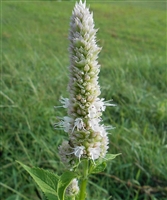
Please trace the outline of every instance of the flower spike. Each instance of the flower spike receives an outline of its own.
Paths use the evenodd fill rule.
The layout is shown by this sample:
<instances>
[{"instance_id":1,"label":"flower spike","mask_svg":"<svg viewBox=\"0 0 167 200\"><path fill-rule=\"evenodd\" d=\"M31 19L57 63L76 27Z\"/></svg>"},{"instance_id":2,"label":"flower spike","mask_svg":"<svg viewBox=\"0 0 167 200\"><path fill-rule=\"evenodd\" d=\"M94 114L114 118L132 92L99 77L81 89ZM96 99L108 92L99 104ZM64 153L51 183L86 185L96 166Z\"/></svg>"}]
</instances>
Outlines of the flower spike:
<instances>
[{"instance_id":1,"label":"flower spike","mask_svg":"<svg viewBox=\"0 0 167 200\"><path fill-rule=\"evenodd\" d=\"M93 28L95 27L93 17L93 13L88 10L90 9L86 7L86 2L79 1L79 3L76 3L72 13L70 25L69 38L69 53L70 57L69 74L69 82L68 86L69 98L62 98L61 96L60 102L62 103L62 107L66 108L68 116L64 117L59 124L55 126L59 125L67 132L69 137L69 141L62 144L59 149L60 155L65 164L69 161L72 167L73 165L74 167L79 157L79 161L83 158L91 159L94 163L98 158L105 157L108 149L108 143L109 143L107 130L111 128L110 126L104 126L101 119L102 113L106 108L106 106L115 106L109 101L105 101L104 98L99 98L100 92L101 94L100 87L98 81L98 75L100 71L100 66L97 61L99 52L101 51L101 47L98 46L96 40L96 35L97 29ZM72 153L70 149L73 149Z\"/></svg>"}]
</instances>

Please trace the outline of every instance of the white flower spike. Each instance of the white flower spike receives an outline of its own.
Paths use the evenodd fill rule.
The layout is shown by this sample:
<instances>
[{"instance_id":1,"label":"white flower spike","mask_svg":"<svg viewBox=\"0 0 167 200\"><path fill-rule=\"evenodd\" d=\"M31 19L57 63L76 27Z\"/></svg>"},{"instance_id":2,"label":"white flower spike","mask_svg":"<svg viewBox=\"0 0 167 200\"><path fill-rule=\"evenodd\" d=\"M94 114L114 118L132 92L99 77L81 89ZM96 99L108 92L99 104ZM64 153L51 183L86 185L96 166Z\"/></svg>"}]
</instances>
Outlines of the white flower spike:
<instances>
[{"instance_id":1,"label":"white flower spike","mask_svg":"<svg viewBox=\"0 0 167 200\"><path fill-rule=\"evenodd\" d=\"M64 131L68 133L69 139L69 143L64 143L60 146L59 150L62 161L66 164L67 160L75 166L75 162L79 159L79 161L83 158L90 159L94 161L101 157L105 157L108 147L108 143L109 143L107 130L111 127L107 126L104 126L101 119L102 113L106 108L106 106L116 106L110 102L112 101L105 101L104 98L99 98L100 92L101 94L100 87L98 81L98 75L100 71L100 66L97 61L98 55L101 49L96 42L96 35L97 29L94 28L93 14L89 10L86 6L86 2L82 3L82 1L76 4L72 13L70 25L69 38L70 45L69 46L70 61L69 72L69 85L68 83L69 98L61 98L60 101L62 103L62 107L66 108L68 116L64 117L62 121L55 126L60 125L60 127L64 128Z\"/></svg>"}]
</instances>

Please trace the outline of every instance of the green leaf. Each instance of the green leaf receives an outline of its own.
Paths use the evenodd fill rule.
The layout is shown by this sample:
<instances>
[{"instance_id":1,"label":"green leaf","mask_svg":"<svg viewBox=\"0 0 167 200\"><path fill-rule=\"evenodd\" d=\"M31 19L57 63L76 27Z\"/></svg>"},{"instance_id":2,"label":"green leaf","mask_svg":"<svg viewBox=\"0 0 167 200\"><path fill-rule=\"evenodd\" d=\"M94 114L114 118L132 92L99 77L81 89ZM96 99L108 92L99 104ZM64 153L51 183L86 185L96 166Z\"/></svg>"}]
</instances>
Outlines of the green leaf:
<instances>
[{"instance_id":1,"label":"green leaf","mask_svg":"<svg viewBox=\"0 0 167 200\"><path fill-rule=\"evenodd\" d=\"M105 169L107 165L106 162L102 162L102 163L98 165L94 165L93 170L92 168L91 173L98 173L104 171L104 169Z\"/></svg>"},{"instance_id":2,"label":"green leaf","mask_svg":"<svg viewBox=\"0 0 167 200\"><path fill-rule=\"evenodd\" d=\"M56 175L46 170L45 170L38 168L34 168L36 167L31 168L27 166L22 163L17 161L32 177L39 186L46 196L48 200L58 200L57 191L57 187L59 179L59 176Z\"/></svg>"},{"instance_id":3,"label":"green leaf","mask_svg":"<svg viewBox=\"0 0 167 200\"><path fill-rule=\"evenodd\" d=\"M106 167L106 162L111 160L115 158L117 156L121 154L106 154L105 158L100 158L94 162L91 163L91 165L90 169L89 174L94 173L98 173L102 171L104 171L104 170Z\"/></svg>"},{"instance_id":4,"label":"green leaf","mask_svg":"<svg viewBox=\"0 0 167 200\"><path fill-rule=\"evenodd\" d=\"M105 161L113 160L114 159L119 155L121 155L121 153L117 154L106 154L105 159L104 157Z\"/></svg>"},{"instance_id":5,"label":"green leaf","mask_svg":"<svg viewBox=\"0 0 167 200\"><path fill-rule=\"evenodd\" d=\"M58 185L58 194L59 200L64 200L65 191L66 189L73 179L77 177L77 174L73 172L69 171L68 171L64 173L63 173L59 180Z\"/></svg>"},{"instance_id":6,"label":"green leaf","mask_svg":"<svg viewBox=\"0 0 167 200\"><path fill-rule=\"evenodd\" d=\"M103 158L100 158L97 160L95 162L96 165L100 165L101 163L109 161L113 159L117 156L121 154L105 154L107 155Z\"/></svg>"}]
</instances>

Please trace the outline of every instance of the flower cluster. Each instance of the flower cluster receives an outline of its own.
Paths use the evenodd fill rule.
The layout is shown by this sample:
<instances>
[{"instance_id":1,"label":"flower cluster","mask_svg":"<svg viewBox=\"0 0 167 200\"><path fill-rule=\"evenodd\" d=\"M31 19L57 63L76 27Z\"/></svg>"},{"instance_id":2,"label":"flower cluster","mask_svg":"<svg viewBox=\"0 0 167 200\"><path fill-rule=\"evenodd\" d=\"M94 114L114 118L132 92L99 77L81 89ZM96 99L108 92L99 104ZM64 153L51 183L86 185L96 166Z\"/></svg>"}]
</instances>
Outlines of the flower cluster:
<instances>
[{"instance_id":1,"label":"flower cluster","mask_svg":"<svg viewBox=\"0 0 167 200\"><path fill-rule=\"evenodd\" d=\"M69 94L69 98L65 98L61 97L60 102L62 103L62 107L67 109L68 116L66 116L59 121L55 126L63 127L64 131L68 133L69 137L69 141L63 141L62 145L59 147L59 151L61 158L62 162L67 166L74 166L76 159L88 158L94 161L101 157L105 157L108 147L109 139L108 141L107 130L113 127L106 127L102 124L102 118L101 120L102 112L105 110L106 106L115 106L110 101L106 101L102 98L101 100L99 97L100 93L100 87L98 83L98 75L100 70L100 66L97 61L98 55L101 49L96 43L96 35L97 29L94 28L93 13L91 13L87 7L85 1L84 3L80 2L76 4L72 13L69 36L70 45L69 49L70 57L70 68L69 66L70 78L68 88Z\"/></svg>"},{"instance_id":2,"label":"flower cluster","mask_svg":"<svg viewBox=\"0 0 167 200\"><path fill-rule=\"evenodd\" d=\"M69 196L76 196L79 192L78 180L77 179L73 179L69 186L66 188L66 195Z\"/></svg>"}]
</instances>

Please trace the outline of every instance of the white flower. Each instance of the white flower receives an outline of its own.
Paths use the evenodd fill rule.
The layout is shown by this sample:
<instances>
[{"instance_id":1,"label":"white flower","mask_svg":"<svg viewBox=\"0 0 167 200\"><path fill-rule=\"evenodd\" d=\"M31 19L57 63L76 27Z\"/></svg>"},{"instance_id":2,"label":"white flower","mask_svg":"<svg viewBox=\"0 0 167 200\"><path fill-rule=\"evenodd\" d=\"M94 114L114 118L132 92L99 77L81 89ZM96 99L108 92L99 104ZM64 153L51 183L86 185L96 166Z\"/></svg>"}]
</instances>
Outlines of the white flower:
<instances>
[{"instance_id":1,"label":"white flower","mask_svg":"<svg viewBox=\"0 0 167 200\"><path fill-rule=\"evenodd\" d=\"M66 189L66 195L69 196L76 196L79 192L78 180L77 179L73 179L70 184Z\"/></svg>"},{"instance_id":2,"label":"white flower","mask_svg":"<svg viewBox=\"0 0 167 200\"><path fill-rule=\"evenodd\" d=\"M66 98L61 97L60 100L60 102L64 105L61 105L65 108L68 108L70 104L69 100L70 99Z\"/></svg>"},{"instance_id":3,"label":"white flower","mask_svg":"<svg viewBox=\"0 0 167 200\"><path fill-rule=\"evenodd\" d=\"M111 101L104 101L104 99L97 98L90 106L88 110L89 114L88 115L89 118L95 118L100 116L101 115L101 111L102 112L105 110L106 106L115 106L114 104L108 103Z\"/></svg>"},{"instance_id":4,"label":"white flower","mask_svg":"<svg viewBox=\"0 0 167 200\"><path fill-rule=\"evenodd\" d=\"M73 119L67 116L63 117L63 119L57 123L54 124L55 129L57 126L64 129L64 131L68 133L69 132L72 130L72 125Z\"/></svg>"},{"instance_id":5,"label":"white flower","mask_svg":"<svg viewBox=\"0 0 167 200\"><path fill-rule=\"evenodd\" d=\"M105 111L106 106L115 106L115 104L108 103L112 100L106 101L105 102L103 97L102 99L99 98L98 97L94 103L95 108L96 106L97 111Z\"/></svg>"},{"instance_id":6,"label":"white flower","mask_svg":"<svg viewBox=\"0 0 167 200\"><path fill-rule=\"evenodd\" d=\"M100 125L98 130L101 136L101 137L105 137L107 134L105 127L102 125L101 127Z\"/></svg>"},{"instance_id":7,"label":"white flower","mask_svg":"<svg viewBox=\"0 0 167 200\"><path fill-rule=\"evenodd\" d=\"M98 147L92 148L90 148L92 147L88 148L89 154L91 158L93 161L99 158L100 157L101 149L99 146Z\"/></svg>"},{"instance_id":8,"label":"white flower","mask_svg":"<svg viewBox=\"0 0 167 200\"><path fill-rule=\"evenodd\" d=\"M99 122L102 121L98 118L93 118L89 120L89 125L92 129L93 131L97 132L99 129L99 125L100 127Z\"/></svg>"},{"instance_id":9,"label":"white flower","mask_svg":"<svg viewBox=\"0 0 167 200\"><path fill-rule=\"evenodd\" d=\"M76 118L74 124L73 130L72 133L76 127L77 129L78 130L84 129L84 123L82 119L80 118Z\"/></svg>"},{"instance_id":10,"label":"white flower","mask_svg":"<svg viewBox=\"0 0 167 200\"><path fill-rule=\"evenodd\" d=\"M64 118L63 125L64 131L68 133L69 132L72 130L72 125L71 124L73 121L73 119L69 117L65 116Z\"/></svg>"},{"instance_id":11,"label":"white flower","mask_svg":"<svg viewBox=\"0 0 167 200\"><path fill-rule=\"evenodd\" d=\"M97 110L95 106L93 105L91 105L88 109L89 114L88 115L89 118L95 118L97 114Z\"/></svg>"},{"instance_id":12,"label":"white flower","mask_svg":"<svg viewBox=\"0 0 167 200\"><path fill-rule=\"evenodd\" d=\"M103 157L104 158L107 152L108 147L109 149L108 143L109 145L109 138L106 136L104 136L101 141L101 153L100 157Z\"/></svg>"},{"instance_id":13,"label":"white flower","mask_svg":"<svg viewBox=\"0 0 167 200\"><path fill-rule=\"evenodd\" d=\"M84 153L84 151L85 147L83 146L76 146L74 149L73 147L74 151L69 154L74 154L75 156L79 158L79 161L81 157Z\"/></svg>"},{"instance_id":14,"label":"white flower","mask_svg":"<svg viewBox=\"0 0 167 200\"><path fill-rule=\"evenodd\" d=\"M109 103L113 100L107 100L109 101L104 101L104 106L103 104L104 107L109 106L116 106L116 104Z\"/></svg>"},{"instance_id":15,"label":"white flower","mask_svg":"<svg viewBox=\"0 0 167 200\"><path fill-rule=\"evenodd\" d=\"M62 106L54 106L54 108L60 108L58 107L68 108L70 105L69 99L67 98L60 97L60 101L62 104Z\"/></svg>"},{"instance_id":16,"label":"white flower","mask_svg":"<svg viewBox=\"0 0 167 200\"><path fill-rule=\"evenodd\" d=\"M108 135L107 130L110 130L115 128L111 126L106 126L97 124L93 124L95 125L92 127L93 130L101 134L99 135L102 137L106 137Z\"/></svg>"}]
</instances>

